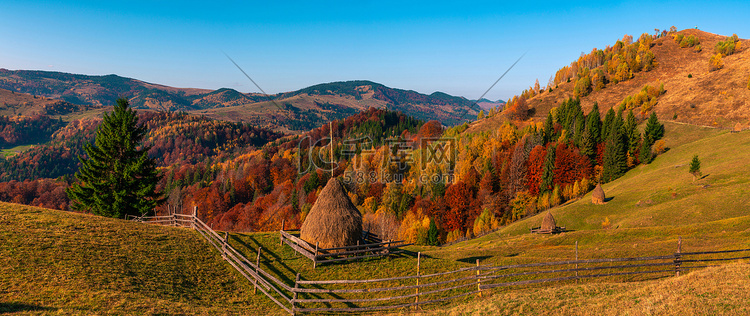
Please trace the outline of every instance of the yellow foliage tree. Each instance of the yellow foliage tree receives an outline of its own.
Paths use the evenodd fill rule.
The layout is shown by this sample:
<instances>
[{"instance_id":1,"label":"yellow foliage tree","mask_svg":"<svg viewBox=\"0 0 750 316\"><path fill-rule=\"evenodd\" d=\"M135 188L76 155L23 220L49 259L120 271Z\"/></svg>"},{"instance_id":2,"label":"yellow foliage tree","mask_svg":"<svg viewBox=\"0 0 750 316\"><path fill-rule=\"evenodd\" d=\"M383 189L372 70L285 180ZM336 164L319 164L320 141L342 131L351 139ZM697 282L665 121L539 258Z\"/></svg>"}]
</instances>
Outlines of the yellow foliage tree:
<instances>
[{"instance_id":1,"label":"yellow foliage tree","mask_svg":"<svg viewBox=\"0 0 750 316\"><path fill-rule=\"evenodd\" d=\"M410 243L417 243L417 237L422 233L426 232L429 228L430 220L426 215L424 215L421 208L418 208L416 215L412 210L408 211L401 222L398 232L398 238L402 240L406 241Z\"/></svg>"},{"instance_id":2,"label":"yellow foliage tree","mask_svg":"<svg viewBox=\"0 0 750 316\"><path fill-rule=\"evenodd\" d=\"M490 231L499 227L499 222L496 218L494 214L485 208L484 210L475 220L473 228L474 235L477 236Z\"/></svg>"},{"instance_id":3,"label":"yellow foliage tree","mask_svg":"<svg viewBox=\"0 0 750 316\"><path fill-rule=\"evenodd\" d=\"M721 53L717 53L717 54L711 56L709 60L709 71L713 71L721 69L724 65L722 57L723 57Z\"/></svg>"}]
</instances>

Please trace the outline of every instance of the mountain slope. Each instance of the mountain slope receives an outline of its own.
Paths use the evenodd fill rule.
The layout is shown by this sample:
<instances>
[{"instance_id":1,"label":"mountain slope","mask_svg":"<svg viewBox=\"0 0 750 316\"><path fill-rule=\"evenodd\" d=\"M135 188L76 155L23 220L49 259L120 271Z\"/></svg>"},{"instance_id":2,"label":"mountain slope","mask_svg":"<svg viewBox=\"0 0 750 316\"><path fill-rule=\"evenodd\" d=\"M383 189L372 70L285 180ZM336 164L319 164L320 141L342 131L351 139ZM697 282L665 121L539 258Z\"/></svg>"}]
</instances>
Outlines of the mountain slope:
<instances>
[{"instance_id":1,"label":"mountain slope","mask_svg":"<svg viewBox=\"0 0 750 316\"><path fill-rule=\"evenodd\" d=\"M369 81L351 81L320 84L294 91L267 96L252 93L244 94L232 89L224 88L216 90L174 88L115 75L95 76L56 72L0 69L0 88L8 90L64 100L69 103L93 106L111 105L118 97L126 96L134 108L168 111L192 111L219 119L252 122L257 125L285 132L296 132L308 130L335 119L340 119L371 107L399 110L409 115L426 121L437 120L446 125L455 125L475 118L481 107L469 100L439 92L426 95L414 91L391 88Z\"/></svg>"},{"instance_id":2,"label":"mountain slope","mask_svg":"<svg viewBox=\"0 0 750 316\"><path fill-rule=\"evenodd\" d=\"M587 113L597 101L602 115L611 107L617 107L626 97L635 95L642 90L645 85L655 86L664 85L666 93L658 98L658 102L653 108L661 119L700 125L723 127L733 127L737 122L747 126L750 122L750 91L747 87L750 74L750 40L740 39L743 48L733 54L723 58L724 67L716 71L709 71L709 58L715 54L714 45L727 37L694 29L687 29L653 40L651 50L655 55L656 66L652 70L633 73L633 78L617 83L608 83L605 88L591 93L581 98L581 105ZM563 82L554 87L552 92L545 91L527 100L534 122L543 122L549 110L560 105L562 101L575 96L574 91L576 80L571 78L571 82ZM699 39L702 50L697 53L693 47L682 48L671 36L678 34L688 36L693 35ZM497 116L475 124L471 131L489 130L506 119L502 116Z\"/></svg>"},{"instance_id":3,"label":"mountain slope","mask_svg":"<svg viewBox=\"0 0 750 316\"><path fill-rule=\"evenodd\" d=\"M38 312L52 314L105 314L115 312L119 314L266 314L278 314L271 301L264 296L247 296L253 286L239 274L197 233L191 230L150 225L100 217L12 204L0 203L0 285L0 312Z\"/></svg>"},{"instance_id":4,"label":"mountain slope","mask_svg":"<svg viewBox=\"0 0 750 316\"><path fill-rule=\"evenodd\" d=\"M321 84L294 91L270 96L273 101L263 101L231 107L208 109L196 112L213 118L248 121L255 124L269 128L288 132L309 130L333 120L341 119L371 107L383 109L395 110L424 121L437 120L446 125L454 125L473 120L481 109L476 103L461 97L456 97L440 92L425 95L414 91L391 88L371 81L346 81Z\"/></svg>"}]
</instances>

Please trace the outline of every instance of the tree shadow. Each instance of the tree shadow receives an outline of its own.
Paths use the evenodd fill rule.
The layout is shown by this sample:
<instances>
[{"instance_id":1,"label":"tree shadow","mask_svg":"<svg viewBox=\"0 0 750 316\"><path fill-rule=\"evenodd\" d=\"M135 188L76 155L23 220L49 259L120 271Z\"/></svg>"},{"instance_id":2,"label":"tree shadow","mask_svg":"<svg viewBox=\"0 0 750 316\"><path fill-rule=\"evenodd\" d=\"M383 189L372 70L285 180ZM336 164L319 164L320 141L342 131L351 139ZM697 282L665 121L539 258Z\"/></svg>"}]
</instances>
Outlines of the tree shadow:
<instances>
[{"instance_id":1,"label":"tree shadow","mask_svg":"<svg viewBox=\"0 0 750 316\"><path fill-rule=\"evenodd\" d=\"M487 255L483 256L475 256L467 257L455 260L457 261L466 263L475 264L477 260L481 260L480 261L493 257L492 256Z\"/></svg>"},{"instance_id":2,"label":"tree shadow","mask_svg":"<svg viewBox=\"0 0 750 316\"><path fill-rule=\"evenodd\" d=\"M15 312L38 311L48 311L55 310L55 308L36 305L27 304L21 303L0 303L0 314L11 313Z\"/></svg>"}]
</instances>

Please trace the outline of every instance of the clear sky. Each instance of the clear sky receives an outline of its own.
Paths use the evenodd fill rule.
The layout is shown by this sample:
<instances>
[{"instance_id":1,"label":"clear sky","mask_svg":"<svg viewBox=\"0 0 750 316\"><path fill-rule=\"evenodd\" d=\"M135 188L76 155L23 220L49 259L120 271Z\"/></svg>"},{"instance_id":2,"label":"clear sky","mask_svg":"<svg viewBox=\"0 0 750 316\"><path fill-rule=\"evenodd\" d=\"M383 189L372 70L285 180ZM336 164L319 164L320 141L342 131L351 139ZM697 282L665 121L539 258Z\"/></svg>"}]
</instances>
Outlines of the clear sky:
<instances>
[{"instance_id":1,"label":"clear sky","mask_svg":"<svg viewBox=\"0 0 750 316\"><path fill-rule=\"evenodd\" d=\"M667 29L673 25L680 29L698 27L705 31L726 35L736 33L742 38L750 38L750 1L596 1L501 2L436 1L426 2L398 1L327 1L323 2L243 1L232 2L214 1L98 1L0 1L0 68L46 70L88 74L114 74L172 86L217 89L225 86L244 92L259 92L223 54L228 54L268 93L286 92L325 82L366 79L393 87L427 93L440 91L476 100L522 53L527 54L486 97L490 99L507 99L533 84L537 77L543 86L555 71L595 47L602 49L628 33L636 38L643 32L654 33L654 28Z\"/></svg>"}]
</instances>

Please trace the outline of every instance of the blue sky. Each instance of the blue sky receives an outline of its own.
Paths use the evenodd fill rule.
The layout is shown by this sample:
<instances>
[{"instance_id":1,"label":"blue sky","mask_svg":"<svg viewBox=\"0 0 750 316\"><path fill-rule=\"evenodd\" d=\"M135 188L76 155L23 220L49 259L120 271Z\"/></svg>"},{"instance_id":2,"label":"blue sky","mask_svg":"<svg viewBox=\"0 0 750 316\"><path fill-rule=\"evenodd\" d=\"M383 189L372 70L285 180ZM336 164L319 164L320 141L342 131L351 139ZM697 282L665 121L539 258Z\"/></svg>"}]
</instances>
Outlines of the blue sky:
<instances>
[{"instance_id":1,"label":"blue sky","mask_svg":"<svg viewBox=\"0 0 750 316\"><path fill-rule=\"evenodd\" d=\"M287 2L95 1L39 2L31 1L1 1L0 6L0 68L46 70L88 74L114 74L172 86L217 89L225 86L244 92L259 92L223 54L228 54L268 93L291 91L324 82L364 79L394 87L428 93L440 91L476 100L522 53L527 55L485 97L492 99L507 99L533 84L537 77L543 86L555 71L595 47L602 49L628 33L636 38L643 32L654 33L654 28L667 29L673 25L680 29L698 27L705 31L726 35L736 33L742 38L750 38L750 4L746 1L608 1L586 2L581 1L505 2L450 2L364 1Z\"/></svg>"}]
</instances>

